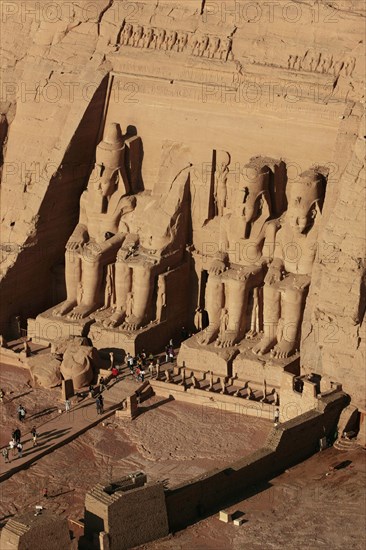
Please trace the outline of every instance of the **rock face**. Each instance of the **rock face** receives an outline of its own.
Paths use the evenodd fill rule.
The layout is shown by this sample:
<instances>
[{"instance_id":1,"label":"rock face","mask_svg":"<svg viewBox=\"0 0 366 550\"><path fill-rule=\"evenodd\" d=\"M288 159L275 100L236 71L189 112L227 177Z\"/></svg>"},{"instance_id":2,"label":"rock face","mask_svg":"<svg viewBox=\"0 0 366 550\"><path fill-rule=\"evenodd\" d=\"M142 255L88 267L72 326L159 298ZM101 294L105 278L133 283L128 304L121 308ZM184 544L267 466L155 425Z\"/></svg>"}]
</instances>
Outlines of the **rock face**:
<instances>
[{"instance_id":1,"label":"rock face","mask_svg":"<svg viewBox=\"0 0 366 550\"><path fill-rule=\"evenodd\" d=\"M365 306L365 211L364 207L365 179L364 136L360 134L355 141L352 155L341 177L332 208L318 244L319 250L323 250L315 267L312 283L303 321L301 355L304 372L316 372L326 379L341 382L345 391L351 394L354 401L361 409L365 410L365 326L364 322Z\"/></svg>"},{"instance_id":2,"label":"rock face","mask_svg":"<svg viewBox=\"0 0 366 550\"><path fill-rule=\"evenodd\" d=\"M0 333L8 334L10 317L20 315L24 329L26 317L34 316L72 296L70 311L58 311L62 337L74 321L89 327L99 347L123 349L165 340L181 326L207 328L201 339L202 346L232 348L248 334L252 339L264 328L266 340L253 343L257 355L272 353L280 360L299 351L302 372L322 374L325 384L341 381L356 405L365 412L364 338L364 175L362 115L364 77L362 60L364 7L353 1L296 3L282 0L272 5L259 2L145 1L133 4L117 0L102 0L95 4L85 1L57 6L57 18L46 1L6 5L3 21L7 66L3 70L2 113L0 136L3 158L1 189L2 257ZM81 225L89 232L83 244L96 244L113 255L85 264L70 295L70 278L80 268L65 262L65 246ZM98 236L84 218L84 210L104 215L115 192L116 170L125 203L118 211L124 215ZM116 167L101 159L97 149L111 124L120 129L124 152ZM111 187L98 205L91 196L96 177ZM294 260L290 251L292 243L301 257ZM42 321L48 328L56 322L47 316Z\"/></svg>"}]
</instances>

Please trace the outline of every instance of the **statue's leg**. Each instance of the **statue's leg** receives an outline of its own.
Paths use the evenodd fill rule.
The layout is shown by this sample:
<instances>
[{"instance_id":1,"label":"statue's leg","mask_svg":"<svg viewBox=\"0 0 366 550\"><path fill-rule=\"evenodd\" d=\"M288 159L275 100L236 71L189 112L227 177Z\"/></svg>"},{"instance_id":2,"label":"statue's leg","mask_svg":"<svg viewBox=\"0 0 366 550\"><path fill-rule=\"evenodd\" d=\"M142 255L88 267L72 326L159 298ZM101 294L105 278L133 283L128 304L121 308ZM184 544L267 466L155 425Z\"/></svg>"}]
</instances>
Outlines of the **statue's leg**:
<instances>
[{"instance_id":1,"label":"statue's leg","mask_svg":"<svg viewBox=\"0 0 366 550\"><path fill-rule=\"evenodd\" d=\"M82 283L82 298L80 304L73 309L67 316L71 319L81 319L86 317L91 313L103 305L103 299L101 295L101 290L103 279L103 267L115 261L117 252L117 247L112 247L106 250L96 257L92 252L98 245L98 243L91 243L90 250L84 249L81 257Z\"/></svg>"},{"instance_id":2,"label":"statue's leg","mask_svg":"<svg viewBox=\"0 0 366 550\"><path fill-rule=\"evenodd\" d=\"M127 297L128 293L131 292L132 286L132 271L127 263L117 258L117 261L115 265L115 281L116 303L116 310L112 315L103 322L103 325L108 328L112 328L121 324L125 320Z\"/></svg>"},{"instance_id":3,"label":"statue's leg","mask_svg":"<svg viewBox=\"0 0 366 550\"><path fill-rule=\"evenodd\" d=\"M59 316L65 315L71 311L77 304L77 299L78 287L81 282L81 260L78 253L70 250L66 250L65 257L65 274L67 297L65 301L59 305L53 310L53 314Z\"/></svg>"},{"instance_id":4,"label":"statue's leg","mask_svg":"<svg viewBox=\"0 0 366 550\"><path fill-rule=\"evenodd\" d=\"M199 342L206 345L214 341L218 335L220 323L220 317L224 303L224 286L220 276L210 274L207 283L205 297L206 306L205 308L208 314L209 320L209 326L199 335Z\"/></svg>"},{"instance_id":5,"label":"statue's leg","mask_svg":"<svg viewBox=\"0 0 366 550\"><path fill-rule=\"evenodd\" d=\"M251 314L250 329L245 336L246 339L251 339L256 337L259 332L259 313L260 303L259 305L260 299L260 288L256 287L253 290L253 306Z\"/></svg>"},{"instance_id":6,"label":"statue's leg","mask_svg":"<svg viewBox=\"0 0 366 550\"><path fill-rule=\"evenodd\" d=\"M228 325L223 335L220 333L217 343L218 347L229 347L240 341L244 335L245 325L245 317L247 308L248 296L247 281L243 281L232 279L225 279L225 306L228 311Z\"/></svg>"},{"instance_id":7,"label":"statue's leg","mask_svg":"<svg viewBox=\"0 0 366 550\"><path fill-rule=\"evenodd\" d=\"M287 289L282 292L282 312L283 326L282 337L273 350L273 355L278 358L286 358L295 352L299 344L299 330L305 301L306 291L298 289Z\"/></svg>"},{"instance_id":8,"label":"statue's leg","mask_svg":"<svg viewBox=\"0 0 366 550\"><path fill-rule=\"evenodd\" d=\"M103 270L103 265L100 260L98 261L88 261L88 259L82 259L82 298L80 304L71 311L68 316L71 319L80 319L84 318L101 306L99 294L101 289Z\"/></svg>"},{"instance_id":9,"label":"statue's leg","mask_svg":"<svg viewBox=\"0 0 366 550\"><path fill-rule=\"evenodd\" d=\"M149 321L148 317L151 306L151 301L153 293L153 280L151 267L141 264L139 264L133 267L132 284L133 293L132 302L132 314L127 317L123 326L126 330L135 330L145 323Z\"/></svg>"},{"instance_id":10,"label":"statue's leg","mask_svg":"<svg viewBox=\"0 0 366 550\"><path fill-rule=\"evenodd\" d=\"M264 312L264 320L263 325L264 331L264 335L259 343L252 347L253 353L260 355L267 353L274 348L277 341L277 333L278 325L281 315L281 295L279 290L272 286L266 284L263 290Z\"/></svg>"}]
</instances>

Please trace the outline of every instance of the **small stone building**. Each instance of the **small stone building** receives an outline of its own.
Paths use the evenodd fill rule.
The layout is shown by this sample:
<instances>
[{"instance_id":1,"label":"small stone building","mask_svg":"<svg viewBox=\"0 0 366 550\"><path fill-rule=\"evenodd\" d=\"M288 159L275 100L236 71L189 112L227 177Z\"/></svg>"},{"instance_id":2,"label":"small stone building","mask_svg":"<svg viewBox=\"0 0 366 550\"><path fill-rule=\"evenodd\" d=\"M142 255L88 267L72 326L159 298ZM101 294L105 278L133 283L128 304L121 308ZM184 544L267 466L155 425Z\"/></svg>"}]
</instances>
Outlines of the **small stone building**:
<instances>
[{"instance_id":1,"label":"small stone building","mask_svg":"<svg viewBox=\"0 0 366 550\"><path fill-rule=\"evenodd\" d=\"M43 509L40 515L36 515L32 510L16 518L9 520L1 532L0 541L0 550L71 550L71 540L67 521L65 518L57 517Z\"/></svg>"},{"instance_id":2,"label":"small stone building","mask_svg":"<svg viewBox=\"0 0 366 550\"><path fill-rule=\"evenodd\" d=\"M146 483L146 475L139 471L117 482L113 482L107 486L98 484L87 493L85 503L85 533L83 544L90 543L90 547L102 550L122 550L132 548L136 546L168 535L169 531L163 484Z\"/></svg>"}]
</instances>

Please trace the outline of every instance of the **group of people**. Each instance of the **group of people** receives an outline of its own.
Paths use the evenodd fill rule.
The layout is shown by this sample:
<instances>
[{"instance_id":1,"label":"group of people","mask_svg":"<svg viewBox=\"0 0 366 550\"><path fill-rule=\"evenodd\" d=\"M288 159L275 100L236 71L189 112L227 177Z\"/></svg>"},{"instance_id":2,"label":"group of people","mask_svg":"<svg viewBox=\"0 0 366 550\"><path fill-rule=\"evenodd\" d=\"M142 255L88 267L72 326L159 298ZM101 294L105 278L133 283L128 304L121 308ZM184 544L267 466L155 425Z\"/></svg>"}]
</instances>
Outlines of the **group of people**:
<instances>
[{"instance_id":1,"label":"group of people","mask_svg":"<svg viewBox=\"0 0 366 550\"><path fill-rule=\"evenodd\" d=\"M21 431L19 428L15 428L12 433L12 436L7 447L2 448L2 453L5 463L10 463L12 458L17 457L22 459L23 453L23 445L21 442ZM33 447L37 446L38 435L37 430L35 426L33 426L30 432L32 437Z\"/></svg>"},{"instance_id":2,"label":"group of people","mask_svg":"<svg viewBox=\"0 0 366 550\"><path fill-rule=\"evenodd\" d=\"M139 382L144 382L146 373L146 368L149 372L150 378L158 378L160 370L161 360L158 356L156 357L151 353L147 354L144 350L134 357L128 352L126 356L126 363L129 368L131 375ZM172 344L168 344L165 349L166 355L166 362L174 362L174 349Z\"/></svg>"},{"instance_id":3,"label":"group of people","mask_svg":"<svg viewBox=\"0 0 366 550\"><path fill-rule=\"evenodd\" d=\"M134 377L136 381L143 382L145 378L145 370L147 362L153 360L153 355L150 353L148 357L144 350L138 354L134 357L128 352L126 356L126 363L130 370L130 374Z\"/></svg>"}]
</instances>

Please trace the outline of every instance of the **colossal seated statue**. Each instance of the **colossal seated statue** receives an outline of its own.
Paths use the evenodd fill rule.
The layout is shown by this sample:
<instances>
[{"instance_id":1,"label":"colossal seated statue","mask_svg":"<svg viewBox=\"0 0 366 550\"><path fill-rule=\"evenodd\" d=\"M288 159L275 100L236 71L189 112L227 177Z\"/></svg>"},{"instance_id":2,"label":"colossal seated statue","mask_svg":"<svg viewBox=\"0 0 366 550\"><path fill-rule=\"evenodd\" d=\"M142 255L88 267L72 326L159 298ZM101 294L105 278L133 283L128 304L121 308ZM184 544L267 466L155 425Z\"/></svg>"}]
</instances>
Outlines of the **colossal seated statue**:
<instances>
[{"instance_id":1,"label":"colossal seated statue","mask_svg":"<svg viewBox=\"0 0 366 550\"><path fill-rule=\"evenodd\" d=\"M117 252L129 231L129 224L135 205L135 197L128 194L129 190L124 171L124 142L119 124L113 123L107 126L104 139L97 145L95 169L89 181L88 188L83 193L80 200L80 213L79 222L66 245L65 264L65 271L67 295L67 300L55 308L53 312L55 316L66 316L70 319L75 320L84 318L104 304L104 297L102 292L104 267L114 262L116 258Z\"/></svg>"},{"instance_id":2,"label":"colossal seated statue","mask_svg":"<svg viewBox=\"0 0 366 550\"><path fill-rule=\"evenodd\" d=\"M135 231L130 233L119 250L115 267L115 281L116 307L114 313L102 323L107 328L113 328L120 325L123 330L133 331L155 319L162 320L162 310L167 306L164 285L164 281L160 280L157 286L157 277L162 274L180 265L183 259L187 240L187 233L189 214L189 197L188 188L190 168L190 164L180 171L172 181L165 195L152 199L141 208L136 210ZM158 305L155 299L154 292L158 285L157 299Z\"/></svg>"},{"instance_id":3,"label":"colossal seated statue","mask_svg":"<svg viewBox=\"0 0 366 550\"><path fill-rule=\"evenodd\" d=\"M315 170L310 170L301 174L300 179L291 186L289 195L288 208L282 219L282 226L276 234L274 256L265 279L264 293L264 335L261 341L252 348L253 353L261 355L271 352L275 358L286 358L295 352L299 345L299 331L317 249L318 231L325 191L325 184L324 177Z\"/></svg>"},{"instance_id":4,"label":"colossal seated statue","mask_svg":"<svg viewBox=\"0 0 366 550\"><path fill-rule=\"evenodd\" d=\"M246 316L249 291L262 284L264 276L264 266L266 261L263 257L263 245L267 236L267 242L274 241L276 222L269 223L272 210L269 189L269 180L270 170L267 165L260 167L249 164L247 168L247 175L245 185L243 202L232 206L231 210L219 218L220 230L219 252L210 265L205 297L206 308L209 318L209 326L201 333L200 344L208 344L216 341L216 345L220 347L229 347L240 341L244 336L246 328ZM270 256L272 250L268 249L266 254ZM218 208L217 213L223 212L223 208Z\"/></svg>"}]
</instances>

